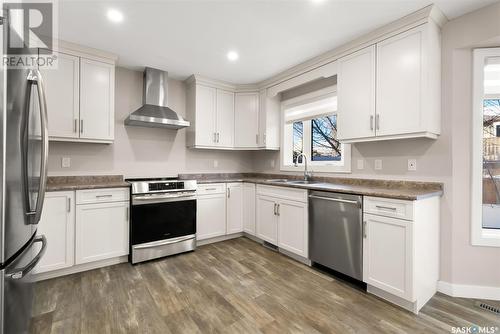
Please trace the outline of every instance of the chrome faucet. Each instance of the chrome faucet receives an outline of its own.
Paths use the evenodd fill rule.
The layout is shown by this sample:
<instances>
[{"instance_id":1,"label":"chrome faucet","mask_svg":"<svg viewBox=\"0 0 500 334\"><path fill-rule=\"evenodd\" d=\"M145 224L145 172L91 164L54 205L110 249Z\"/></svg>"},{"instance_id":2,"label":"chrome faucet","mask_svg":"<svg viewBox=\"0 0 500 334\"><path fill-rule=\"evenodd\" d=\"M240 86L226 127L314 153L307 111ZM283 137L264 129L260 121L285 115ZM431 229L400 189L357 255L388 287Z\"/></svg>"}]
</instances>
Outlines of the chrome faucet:
<instances>
[{"instance_id":1,"label":"chrome faucet","mask_svg":"<svg viewBox=\"0 0 500 334\"><path fill-rule=\"evenodd\" d=\"M307 156L304 154L306 153L300 153L296 158L295 163L295 167L298 167L298 163L299 157L303 156L305 166L304 171L304 181L308 181L312 176L312 172L308 171L308 169Z\"/></svg>"}]
</instances>

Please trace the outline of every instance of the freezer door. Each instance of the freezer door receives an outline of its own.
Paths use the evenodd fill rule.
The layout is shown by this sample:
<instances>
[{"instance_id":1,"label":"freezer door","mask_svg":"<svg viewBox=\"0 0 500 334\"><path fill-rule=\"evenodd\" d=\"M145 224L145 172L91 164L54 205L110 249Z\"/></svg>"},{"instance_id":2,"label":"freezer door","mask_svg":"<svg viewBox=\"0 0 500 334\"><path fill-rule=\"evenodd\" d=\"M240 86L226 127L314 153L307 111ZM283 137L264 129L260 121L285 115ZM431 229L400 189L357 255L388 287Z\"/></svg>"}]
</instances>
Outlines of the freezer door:
<instances>
[{"instance_id":1,"label":"freezer door","mask_svg":"<svg viewBox=\"0 0 500 334\"><path fill-rule=\"evenodd\" d=\"M40 217L44 198L47 173L48 138L46 108L43 87L38 70L9 69L5 71L7 77L6 94L6 109L2 119L6 124L4 137L6 141L3 164L5 178L3 182L3 201L4 247L0 249L3 253L0 262L5 263L28 242L33 235Z\"/></svg>"},{"instance_id":2,"label":"freezer door","mask_svg":"<svg viewBox=\"0 0 500 334\"><path fill-rule=\"evenodd\" d=\"M17 333L28 333L31 316L33 300L33 284L31 272L44 254L46 247L46 241L44 236L37 236L30 241L28 245L6 268L2 270L0 275L1 287L2 317L0 334ZM34 247L38 243L42 244L39 252L35 255Z\"/></svg>"}]
</instances>

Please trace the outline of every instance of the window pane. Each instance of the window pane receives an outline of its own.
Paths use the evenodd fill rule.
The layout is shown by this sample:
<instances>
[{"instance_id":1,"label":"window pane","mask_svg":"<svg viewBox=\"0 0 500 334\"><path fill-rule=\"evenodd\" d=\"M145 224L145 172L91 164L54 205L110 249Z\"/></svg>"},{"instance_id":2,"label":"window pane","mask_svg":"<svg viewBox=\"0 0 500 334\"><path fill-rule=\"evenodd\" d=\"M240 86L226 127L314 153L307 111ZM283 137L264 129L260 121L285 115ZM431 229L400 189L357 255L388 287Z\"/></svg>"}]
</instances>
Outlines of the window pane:
<instances>
[{"instance_id":1,"label":"window pane","mask_svg":"<svg viewBox=\"0 0 500 334\"><path fill-rule=\"evenodd\" d=\"M483 227L500 229L500 99L485 99L483 106L483 188Z\"/></svg>"},{"instance_id":2,"label":"window pane","mask_svg":"<svg viewBox=\"0 0 500 334\"><path fill-rule=\"evenodd\" d=\"M298 155L302 153L303 153L303 132L304 128L302 120L298 122L294 122L293 125L293 150L292 163L296 161ZM302 163L302 158L300 158L298 162L298 163Z\"/></svg>"},{"instance_id":3,"label":"window pane","mask_svg":"<svg viewBox=\"0 0 500 334\"><path fill-rule=\"evenodd\" d=\"M313 119L311 123L312 128L311 139L311 161L340 161L342 155L340 142L336 140L337 134L337 120L336 115L332 115L319 118Z\"/></svg>"}]
</instances>

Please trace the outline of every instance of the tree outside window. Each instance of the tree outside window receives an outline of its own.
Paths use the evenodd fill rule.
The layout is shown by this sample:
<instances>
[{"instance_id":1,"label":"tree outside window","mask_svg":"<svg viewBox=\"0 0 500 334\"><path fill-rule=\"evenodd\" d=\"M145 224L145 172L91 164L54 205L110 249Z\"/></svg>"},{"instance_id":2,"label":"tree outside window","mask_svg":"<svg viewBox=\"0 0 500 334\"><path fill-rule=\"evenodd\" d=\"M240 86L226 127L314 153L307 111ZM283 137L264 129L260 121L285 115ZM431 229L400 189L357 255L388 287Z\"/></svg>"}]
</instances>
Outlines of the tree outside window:
<instances>
[{"instance_id":1,"label":"tree outside window","mask_svg":"<svg viewBox=\"0 0 500 334\"><path fill-rule=\"evenodd\" d=\"M336 115L331 115L318 118L312 120L311 143L311 161L340 161L342 157L341 146L340 142L337 139L337 119Z\"/></svg>"}]
</instances>

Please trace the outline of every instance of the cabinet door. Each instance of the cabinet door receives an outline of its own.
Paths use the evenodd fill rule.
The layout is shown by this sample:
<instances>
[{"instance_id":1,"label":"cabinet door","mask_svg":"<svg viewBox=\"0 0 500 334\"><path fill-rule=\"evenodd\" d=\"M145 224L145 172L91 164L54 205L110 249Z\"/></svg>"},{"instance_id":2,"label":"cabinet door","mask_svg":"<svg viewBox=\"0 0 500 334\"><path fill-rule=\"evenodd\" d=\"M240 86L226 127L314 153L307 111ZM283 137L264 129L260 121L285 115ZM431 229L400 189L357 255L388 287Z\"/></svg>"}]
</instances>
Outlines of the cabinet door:
<instances>
[{"instance_id":1,"label":"cabinet door","mask_svg":"<svg viewBox=\"0 0 500 334\"><path fill-rule=\"evenodd\" d=\"M217 89L217 108L216 106L217 114L216 118L217 128L217 146L224 147L233 147L234 139L234 130L235 132L234 123L235 112L234 105L234 93L232 92Z\"/></svg>"},{"instance_id":2,"label":"cabinet door","mask_svg":"<svg viewBox=\"0 0 500 334\"><path fill-rule=\"evenodd\" d=\"M413 301L412 284L412 222L391 218L365 214L364 219L363 268L363 280L368 284L374 286L390 293L408 300Z\"/></svg>"},{"instance_id":3,"label":"cabinet door","mask_svg":"<svg viewBox=\"0 0 500 334\"><path fill-rule=\"evenodd\" d=\"M227 225L226 234L238 233L243 231L243 183L232 183L227 185Z\"/></svg>"},{"instance_id":4,"label":"cabinet door","mask_svg":"<svg viewBox=\"0 0 500 334\"><path fill-rule=\"evenodd\" d=\"M45 254L35 268L33 273L40 273L69 267L74 264L74 240L75 214L74 207L75 203L74 198L74 192L48 192L45 197L44 205L41 219L38 225L37 234L41 235L45 235L48 241ZM34 252L38 253L39 249L37 246Z\"/></svg>"},{"instance_id":5,"label":"cabinet door","mask_svg":"<svg viewBox=\"0 0 500 334\"><path fill-rule=\"evenodd\" d=\"M200 85L196 85L196 130L195 137L196 145L212 147L216 145L216 110L217 92L215 88Z\"/></svg>"},{"instance_id":6,"label":"cabinet door","mask_svg":"<svg viewBox=\"0 0 500 334\"><path fill-rule=\"evenodd\" d=\"M307 259L308 255L308 208L306 203L287 201L280 201L278 205L278 229L279 233L278 242L279 247L303 257Z\"/></svg>"},{"instance_id":7,"label":"cabinet door","mask_svg":"<svg viewBox=\"0 0 500 334\"><path fill-rule=\"evenodd\" d=\"M197 232L196 230L197 240L200 240L226 235L226 194L215 194L213 195L206 195L198 196L197 201Z\"/></svg>"},{"instance_id":8,"label":"cabinet door","mask_svg":"<svg viewBox=\"0 0 500 334\"><path fill-rule=\"evenodd\" d=\"M255 93L236 93L235 98L235 121L234 125L235 131L235 147L240 148L254 148L258 147L258 135L259 131L258 129L259 99L259 95L256 91Z\"/></svg>"},{"instance_id":9,"label":"cabinet door","mask_svg":"<svg viewBox=\"0 0 500 334\"><path fill-rule=\"evenodd\" d=\"M256 207L255 209L256 195L256 189L255 184L251 183L244 183L243 186L243 231L251 235L256 235L256 224L255 215Z\"/></svg>"},{"instance_id":10,"label":"cabinet door","mask_svg":"<svg viewBox=\"0 0 500 334\"><path fill-rule=\"evenodd\" d=\"M114 102L115 70L114 65L97 61L81 58L80 65L80 138L109 141L114 139Z\"/></svg>"},{"instance_id":11,"label":"cabinet door","mask_svg":"<svg viewBox=\"0 0 500 334\"><path fill-rule=\"evenodd\" d=\"M112 203L103 203L76 205L76 264L80 264L117 257L128 254L129 242L129 202L116 202Z\"/></svg>"},{"instance_id":12,"label":"cabinet door","mask_svg":"<svg viewBox=\"0 0 500 334\"><path fill-rule=\"evenodd\" d=\"M48 115L49 133L49 137L66 138L79 138L79 74L79 58L75 56L69 55L63 53L55 52L58 58L58 65L57 69L41 69L42 77L45 85Z\"/></svg>"},{"instance_id":13,"label":"cabinet door","mask_svg":"<svg viewBox=\"0 0 500 334\"><path fill-rule=\"evenodd\" d=\"M259 238L268 242L274 245L277 245L277 235L278 231L277 226L277 219L276 210L277 202L273 198L262 196L257 196L256 203L257 210L256 211L256 233Z\"/></svg>"},{"instance_id":14,"label":"cabinet door","mask_svg":"<svg viewBox=\"0 0 500 334\"><path fill-rule=\"evenodd\" d=\"M261 90L259 94L259 118L258 116L259 124L259 142L258 146L261 147L271 149L279 149L280 144L279 133L281 104L279 96L269 97L268 98L266 90Z\"/></svg>"},{"instance_id":15,"label":"cabinet door","mask_svg":"<svg viewBox=\"0 0 500 334\"><path fill-rule=\"evenodd\" d=\"M393 37L377 44L377 98L376 107L378 120L377 135L394 135L415 132L421 128L422 82L423 74L422 70L424 35L423 29L419 27Z\"/></svg>"},{"instance_id":16,"label":"cabinet door","mask_svg":"<svg viewBox=\"0 0 500 334\"><path fill-rule=\"evenodd\" d=\"M338 102L338 114L337 118L338 126L338 139L351 139L371 137L375 136L375 46L370 46L338 60L337 92Z\"/></svg>"}]
</instances>

